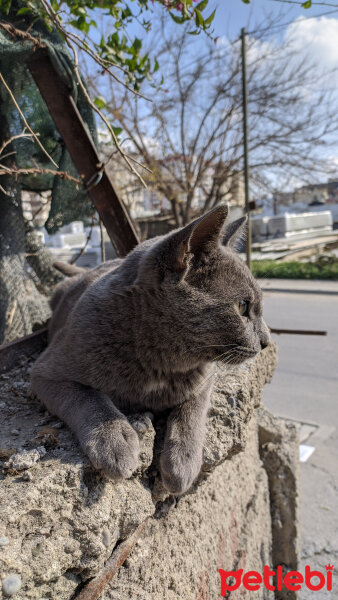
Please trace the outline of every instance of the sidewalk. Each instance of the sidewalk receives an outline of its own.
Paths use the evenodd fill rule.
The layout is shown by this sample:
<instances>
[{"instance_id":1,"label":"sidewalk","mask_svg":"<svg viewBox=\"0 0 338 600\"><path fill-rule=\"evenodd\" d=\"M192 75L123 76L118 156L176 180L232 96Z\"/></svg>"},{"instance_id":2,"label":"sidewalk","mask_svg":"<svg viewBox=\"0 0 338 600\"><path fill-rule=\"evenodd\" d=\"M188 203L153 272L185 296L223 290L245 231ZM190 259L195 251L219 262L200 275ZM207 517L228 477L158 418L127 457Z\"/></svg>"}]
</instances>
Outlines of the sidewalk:
<instances>
[{"instance_id":1,"label":"sidewalk","mask_svg":"<svg viewBox=\"0 0 338 600\"><path fill-rule=\"evenodd\" d=\"M269 326L293 329L315 329L326 330L329 335L320 337L305 337L301 335L282 335L274 337L278 344L278 365L270 385L264 388L263 402L271 412L301 424L302 444L316 448L305 463L301 463L301 498L302 552L300 570L303 574L306 565L325 573L327 563L335 565L334 583L337 587L338 543L338 459L338 410L337 395L338 379L337 366L338 342L337 295L325 295L326 286L337 289L337 282L293 281L283 280L284 286L294 285L297 290L305 283L308 289L321 290L323 294L308 293L304 295L292 293L264 293L264 317ZM303 589L299 600L338 600L337 590L331 592L323 590L319 593ZM268 280L277 287L279 280Z\"/></svg>"},{"instance_id":2,"label":"sidewalk","mask_svg":"<svg viewBox=\"0 0 338 600\"><path fill-rule=\"evenodd\" d=\"M324 280L310 280L288 279L276 279L273 278L269 279L257 279L263 292L270 292L310 294L338 295L338 281Z\"/></svg>"}]
</instances>

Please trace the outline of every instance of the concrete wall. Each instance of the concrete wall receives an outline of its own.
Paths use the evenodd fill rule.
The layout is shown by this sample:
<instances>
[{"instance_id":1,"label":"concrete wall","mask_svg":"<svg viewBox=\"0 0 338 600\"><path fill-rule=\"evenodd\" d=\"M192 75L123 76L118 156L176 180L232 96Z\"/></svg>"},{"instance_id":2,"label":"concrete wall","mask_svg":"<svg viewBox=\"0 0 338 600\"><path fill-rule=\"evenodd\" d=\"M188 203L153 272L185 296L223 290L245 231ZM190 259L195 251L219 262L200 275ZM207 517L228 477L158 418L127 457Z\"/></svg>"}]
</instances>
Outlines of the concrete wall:
<instances>
[{"instance_id":1,"label":"concrete wall","mask_svg":"<svg viewBox=\"0 0 338 600\"><path fill-rule=\"evenodd\" d=\"M130 480L114 484L103 479L91 467L68 430L55 418L39 411L39 404L27 396L29 365L7 374L0 381L0 404L4 418L0 427L1 448L12 451L0 453L4 467L0 485L0 568L3 598L12 580L20 587L12 597L18 600L40 600L45 599L72 600L85 593L88 579L100 576L109 557L114 557L122 540L128 539L139 524L146 521L145 529L130 556L111 581L103 588L104 600L151 599L211 600L220 596L219 568L262 571L264 565L283 564L286 570L297 568L298 482L298 444L295 430L281 423L259 406L262 388L272 375L276 360L276 349L272 346L250 363L229 371L220 366L208 422L208 432L201 475L190 493L178 499L168 496L160 482L157 465L164 425L162 420L152 421L149 414L133 416L132 421L141 439L140 465L136 475ZM43 445L47 452L23 472L24 462L34 449ZM255 592L255 599L274 599L273 592ZM249 598L241 587L231 598ZM19 448L19 452L8 461L8 454Z\"/></svg>"},{"instance_id":2,"label":"concrete wall","mask_svg":"<svg viewBox=\"0 0 338 600\"><path fill-rule=\"evenodd\" d=\"M262 565L269 564L272 551L272 538L269 499L268 478L259 458L256 422L253 418L250 426L246 450L220 465L198 488L195 493L182 498L170 510L166 518L150 521L145 533L137 544L125 568L120 570L117 577L112 581L105 597L110 600L150 600L161 598L168 600L184 599L191 600L206 600L220 598L220 577L217 569L234 570L241 569L262 571Z\"/></svg>"}]
</instances>

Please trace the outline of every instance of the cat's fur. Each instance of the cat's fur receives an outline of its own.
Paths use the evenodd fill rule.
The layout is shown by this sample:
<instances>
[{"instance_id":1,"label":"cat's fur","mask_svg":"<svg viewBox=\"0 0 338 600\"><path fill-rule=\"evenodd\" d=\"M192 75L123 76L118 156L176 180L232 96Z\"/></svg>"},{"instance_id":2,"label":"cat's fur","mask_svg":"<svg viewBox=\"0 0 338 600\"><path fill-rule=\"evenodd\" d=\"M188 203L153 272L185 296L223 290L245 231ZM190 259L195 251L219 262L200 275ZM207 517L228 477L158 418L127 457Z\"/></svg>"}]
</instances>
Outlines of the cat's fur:
<instances>
[{"instance_id":1,"label":"cat's fur","mask_svg":"<svg viewBox=\"0 0 338 600\"><path fill-rule=\"evenodd\" d=\"M50 344L35 363L32 374L32 389L52 413L57 415L73 430L93 465L111 478L130 477L138 463L139 444L137 434L122 413L148 409L155 412L170 408L165 440L160 462L163 485L172 493L181 494L189 488L200 471L207 413L212 385L215 360L237 364L253 356L269 343L269 331L262 318L261 290L250 272L232 249L245 226L244 218L224 228L228 207L219 206L191 224L167 235L140 244L124 259L118 259L79 274L59 284L52 300L53 315L50 326ZM237 303L242 300L250 301L249 317L240 316Z\"/></svg>"}]
</instances>

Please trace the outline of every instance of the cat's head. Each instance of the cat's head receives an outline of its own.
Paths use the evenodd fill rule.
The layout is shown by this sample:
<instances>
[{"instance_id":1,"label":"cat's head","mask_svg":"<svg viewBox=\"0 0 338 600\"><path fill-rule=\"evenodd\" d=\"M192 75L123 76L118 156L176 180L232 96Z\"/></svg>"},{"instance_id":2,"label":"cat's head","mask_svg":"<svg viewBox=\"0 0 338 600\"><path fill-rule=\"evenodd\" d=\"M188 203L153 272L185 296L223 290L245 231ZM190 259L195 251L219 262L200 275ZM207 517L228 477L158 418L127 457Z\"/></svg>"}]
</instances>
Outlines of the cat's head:
<instances>
[{"instance_id":1,"label":"cat's head","mask_svg":"<svg viewBox=\"0 0 338 600\"><path fill-rule=\"evenodd\" d=\"M188 356L195 360L221 360L228 363L237 364L255 355L270 343L270 334L262 315L262 293L258 284L247 267L235 252L236 245L246 231L246 217L226 225L228 208L222 204L188 225L157 240L147 249L139 265L137 287L143 289L152 299L154 326L158 326L167 340L169 351L176 353L178 360Z\"/></svg>"}]
</instances>

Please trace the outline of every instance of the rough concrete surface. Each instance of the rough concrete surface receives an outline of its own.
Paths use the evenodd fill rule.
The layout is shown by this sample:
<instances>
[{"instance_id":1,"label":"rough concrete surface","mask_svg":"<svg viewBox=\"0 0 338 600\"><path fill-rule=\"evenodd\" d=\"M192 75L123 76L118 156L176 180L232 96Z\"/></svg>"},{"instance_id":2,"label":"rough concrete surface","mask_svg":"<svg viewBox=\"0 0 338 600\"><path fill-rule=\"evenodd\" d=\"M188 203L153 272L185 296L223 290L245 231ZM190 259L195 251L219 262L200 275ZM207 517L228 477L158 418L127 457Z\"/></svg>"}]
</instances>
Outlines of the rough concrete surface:
<instances>
[{"instance_id":1,"label":"rough concrete surface","mask_svg":"<svg viewBox=\"0 0 338 600\"><path fill-rule=\"evenodd\" d=\"M217 569L232 570L243 569L261 572L264 565L270 562L272 541L268 483L266 474L259 460L256 424L254 418L248 428L248 440L246 450L219 466L208 479L199 486L195 493L186 495L171 507L165 519L151 519L145 533L137 544L125 567L121 569L103 596L104 600L153 600L161 598L165 600L212 600L220 597L220 577ZM254 596L261 600L275 597L264 590ZM250 593L241 588L241 598L250 598Z\"/></svg>"},{"instance_id":2,"label":"rough concrete surface","mask_svg":"<svg viewBox=\"0 0 338 600\"><path fill-rule=\"evenodd\" d=\"M286 423L275 417L264 407L260 407L257 412L259 446L261 459L268 478L270 498L271 527L273 541L271 566L276 569L278 565L283 566L284 574L289 571L299 570L300 536L299 530L300 510L298 493L299 471L299 441L297 428L293 425ZM295 592L285 589L275 595L280 600L293 600L298 596Z\"/></svg>"},{"instance_id":3,"label":"rough concrete surface","mask_svg":"<svg viewBox=\"0 0 338 600\"><path fill-rule=\"evenodd\" d=\"M140 465L137 473L128 481L113 483L104 479L92 468L70 432L62 423L48 413L27 393L30 363L0 377L0 405L2 416L0 427L0 459L3 467L0 482L0 557L1 597L8 597L8 583L18 590L11 596L18 600L71 599L88 579L99 573L118 542L128 537L146 517L152 516L140 543L105 593L107 598L164 598L206 599L220 593L218 568L229 569L245 562L245 569L261 570L262 563L271 564L272 531L270 519L269 480L259 458L256 419L251 419L254 409L259 404L262 388L272 375L276 360L276 348L272 346L248 364L230 370L220 365L209 417L204 463L201 475L193 490L175 503L162 488L158 475L157 463L164 426L163 418L152 423L152 415L135 415L130 419L141 439ZM43 446L47 452L24 471L17 469L23 454Z\"/></svg>"}]
</instances>

